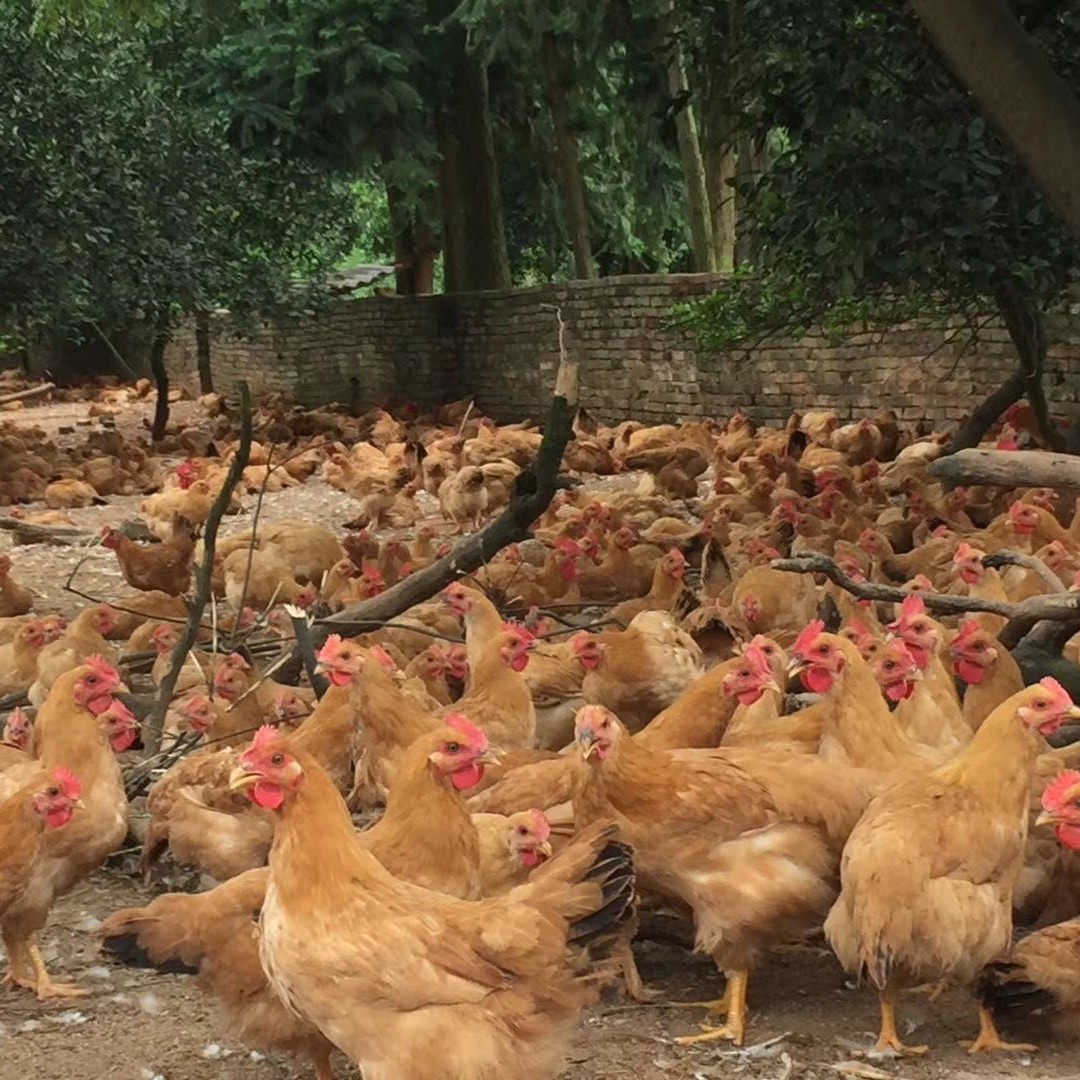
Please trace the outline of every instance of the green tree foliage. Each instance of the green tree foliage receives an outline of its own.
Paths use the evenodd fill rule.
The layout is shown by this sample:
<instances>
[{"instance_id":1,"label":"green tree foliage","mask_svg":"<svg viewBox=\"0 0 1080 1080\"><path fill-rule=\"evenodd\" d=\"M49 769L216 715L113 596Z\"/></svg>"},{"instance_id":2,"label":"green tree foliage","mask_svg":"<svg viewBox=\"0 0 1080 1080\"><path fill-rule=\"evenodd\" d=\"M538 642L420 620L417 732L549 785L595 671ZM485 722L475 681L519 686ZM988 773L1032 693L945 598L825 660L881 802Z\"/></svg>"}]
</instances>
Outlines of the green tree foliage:
<instances>
[{"instance_id":1,"label":"green tree foliage","mask_svg":"<svg viewBox=\"0 0 1080 1080\"><path fill-rule=\"evenodd\" d=\"M757 260L756 273L743 274L731 287L682 314L715 347L744 344L771 330L786 330L823 322L835 329L858 320L889 322L917 313L950 312L974 317L989 310L1001 310L1025 359L1041 364L1037 341L1024 341L1021 323L1032 324L1075 278L1080 251L1015 156L985 120L972 99L944 67L909 12L871 0L839 0L824 18L796 0L743 0L740 32L728 42L739 109L753 139L772 139L776 148L770 168L740 193ZM1062 5L1035 30L1036 39L1071 86L1080 85L1080 15Z\"/></svg>"},{"instance_id":2,"label":"green tree foliage","mask_svg":"<svg viewBox=\"0 0 1080 1080\"><path fill-rule=\"evenodd\" d=\"M229 113L186 88L184 75L197 38L185 20L108 28L102 20L53 19L35 29L33 6L26 0L14 0L0 8L0 79L5 87L0 116L0 309L29 329L70 330L91 321L104 324L142 316L165 331L175 314L222 305L251 315L301 305L309 299L299 285L319 280L353 242L356 208L348 186L308 163L241 154L228 139ZM173 59L168 67L154 62L165 53Z\"/></svg>"}]
</instances>

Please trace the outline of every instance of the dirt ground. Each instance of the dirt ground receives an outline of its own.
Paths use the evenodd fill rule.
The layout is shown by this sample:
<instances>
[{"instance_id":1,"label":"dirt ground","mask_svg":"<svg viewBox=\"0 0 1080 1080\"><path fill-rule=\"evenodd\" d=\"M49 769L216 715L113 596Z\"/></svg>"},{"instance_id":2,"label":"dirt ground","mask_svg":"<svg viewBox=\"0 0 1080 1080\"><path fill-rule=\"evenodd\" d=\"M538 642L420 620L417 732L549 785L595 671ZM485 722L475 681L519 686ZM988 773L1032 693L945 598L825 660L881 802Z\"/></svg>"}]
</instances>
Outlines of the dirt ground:
<instances>
[{"instance_id":1,"label":"dirt ground","mask_svg":"<svg viewBox=\"0 0 1080 1080\"><path fill-rule=\"evenodd\" d=\"M721 1043L689 1048L673 1045L673 1037L694 1032L702 1012L665 1006L628 1006L615 996L583 1019L564 1077L576 1080L703 1080L740 1075L755 1080L819 1080L847 1076L873 1080L967 1080L1024 1077L1034 1080L1064 1080L1078 1075L1076 1049L1048 1043L1039 1054L970 1059L958 1043L975 1033L974 1007L968 995L953 991L932 1004L919 995L901 1002L903 1037L932 1046L927 1059L867 1060L877 1021L876 999L868 990L850 987L828 950L804 948L775 955L751 981L751 1047L740 1053ZM80 982L91 994L83 999L43 1006L26 993L0 987L0 1080L308 1080L308 1067L256 1054L224 1036L215 1020L213 1004L186 978L114 967L98 954L94 932L101 919L116 909L145 902L152 893L131 875L131 856L121 856L59 903L42 938L42 952L54 974ZM642 975L671 1002L717 997L723 984L711 962L671 944L644 942L637 949ZM77 611L84 601L63 590L63 582L86 550L32 546L13 549L16 578L39 592L41 610ZM320 482L266 497L266 521L295 515L339 523L356 514L356 503ZM126 591L110 551L92 550L74 583L84 591L105 599ZM39 423L53 431L85 416L86 405L65 404L24 409L19 422ZM116 523L137 511L138 497L70 513L81 526ZM147 407L140 404L117 417L118 425L140 429ZM337 1077L355 1077L357 1072L339 1060ZM0 533L0 551L10 546L10 534Z\"/></svg>"}]
</instances>

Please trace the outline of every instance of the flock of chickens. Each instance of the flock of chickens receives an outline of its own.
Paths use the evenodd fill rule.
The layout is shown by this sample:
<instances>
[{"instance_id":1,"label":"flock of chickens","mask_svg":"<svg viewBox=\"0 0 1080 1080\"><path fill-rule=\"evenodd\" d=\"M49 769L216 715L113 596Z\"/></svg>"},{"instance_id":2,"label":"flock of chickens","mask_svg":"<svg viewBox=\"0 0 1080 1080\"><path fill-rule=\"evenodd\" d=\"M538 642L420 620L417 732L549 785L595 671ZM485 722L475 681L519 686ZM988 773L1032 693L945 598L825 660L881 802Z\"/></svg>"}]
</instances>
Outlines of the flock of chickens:
<instances>
[{"instance_id":1,"label":"flock of chickens","mask_svg":"<svg viewBox=\"0 0 1080 1080\"><path fill-rule=\"evenodd\" d=\"M880 996L880 1053L925 1053L901 1041L897 992L973 987L980 1021L972 1051L1006 1049L995 1022L1050 1020L1066 1031L1080 1016L1080 747L1047 741L1080 712L1053 677L1028 685L999 635L1004 615L932 619L925 592L1014 602L1080 581L1080 518L1047 490L943 489L925 469L946 440L905 431L890 412L844 426L830 413L796 414L783 429L758 428L748 419L605 427L580 410L563 464L564 485L525 541L373 632L319 637L317 686L276 682L277 659L291 653L294 618L315 623L420 571L503 508L542 439L530 425L497 426L463 401L424 416L411 408L356 417L266 400L256 416L259 436L231 509L250 510L255 495L319 477L360 502L359 516L341 528L328 498L325 524L293 519L231 531L216 543L211 580L216 602L180 672L154 757L138 752L139 724L180 640L206 519L237 445L228 404L208 396L206 424L171 432L172 464L110 431L66 452L33 426L0 423L0 494L23 522L63 527L66 507L140 491L148 541L125 527L101 530L132 593L88 606L72 621L34 609L34 595L18 583L19 553L0 556L0 693L9 705L0 746L0 921L9 985L51 1000L85 993L49 975L36 942L55 901L136 835L148 877L168 858L219 883L111 914L100 930L104 950L121 963L196 974L234 1036L252 1047L308 1057L318 1080L332 1078L335 1047L373 1080L543 1080L557 1076L580 1013L612 982L638 1001L658 999L638 974L631 942L659 912L681 920L728 980L693 1043L747 1037L749 976L771 951L822 934L845 969ZM855 581L901 585L903 604L862 601L827 581L774 568L777 556L827 554ZM1026 416L1014 409L992 445L1015 447ZM133 774L154 765L147 795L129 799ZM1000 572L986 557L1009 550L1029 558Z\"/></svg>"}]
</instances>

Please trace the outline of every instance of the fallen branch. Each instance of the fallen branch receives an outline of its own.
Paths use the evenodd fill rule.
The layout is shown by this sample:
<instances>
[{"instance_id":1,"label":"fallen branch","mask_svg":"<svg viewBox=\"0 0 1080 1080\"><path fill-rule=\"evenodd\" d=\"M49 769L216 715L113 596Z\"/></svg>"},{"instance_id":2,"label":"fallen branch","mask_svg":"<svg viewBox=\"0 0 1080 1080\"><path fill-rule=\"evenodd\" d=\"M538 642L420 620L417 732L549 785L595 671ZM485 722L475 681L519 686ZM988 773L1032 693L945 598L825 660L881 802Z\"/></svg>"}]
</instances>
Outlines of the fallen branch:
<instances>
[{"instance_id":1,"label":"fallen branch","mask_svg":"<svg viewBox=\"0 0 1080 1080\"><path fill-rule=\"evenodd\" d=\"M937 459L929 465L930 474L949 485L993 485L1012 488L1017 487L1080 488L1080 460L1073 456L1042 451L1009 451L974 449L967 449Z\"/></svg>"},{"instance_id":2,"label":"fallen branch","mask_svg":"<svg viewBox=\"0 0 1080 1080\"><path fill-rule=\"evenodd\" d=\"M1058 576L1040 559L1032 555L1010 550L1003 550L984 556L981 561L983 566L992 569L999 569L1004 566L1016 566L1031 570L1038 574L1045 584L1049 593L1056 594L1063 594L1068 592L1067 588Z\"/></svg>"},{"instance_id":3,"label":"fallen branch","mask_svg":"<svg viewBox=\"0 0 1080 1080\"><path fill-rule=\"evenodd\" d=\"M160 683L154 706L144 728L144 745L150 753L156 752L159 746L165 717L179 676L189 652L195 645L201 625L202 616L210 597L212 572L218 529L231 500L233 491L248 463L252 438L252 413L250 391L247 382L242 380L239 384L241 419L239 444L221 488L210 509L203 532L204 547L202 565L195 570L196 585L187 622L171 655L169 668Z\"/></svg>"},{"instance_id":4,"label":"fallen branch","mask_svg":"<svg viewBox=\"0 0 1080 1080\"><path fill-rule=\"evenodd\" d=\"M303 608L287 603L285 610L292 624L296 641L295 647L302 659L305 672L318 699L321 700L329 686L329 681L317 671L316 653L310 620Z\"/></svg>"},{"instance_id":5,"label":"fallen branch","mask_svg":"<svg viewBox=\"0 0 1080 1080\"><path fill-rule=\"evenodd\" d=\"M952 615L988 612L1011 619L1052 620L1067 620L1080 618L1080 593L1066 595L1039 595L1017 603L1008 603L970 597L944 595L919 591L927 607L931 611ZM858 582L842 571L831 558L818 554L772 560L770 565L775 569L788 572L821 574L856 598L874 601L901 603L912 594L910 590L869 582Z\"/></svg>"},{"instance_id":6,"label":"fallen branch","mask_svg":"<svg viewBox=\"0 0 1080 1080\"><path fill-rule=\"evenodd\" d=\"M578 364L563 349L541 444L534 462L517 476L509 505L495 520L457 545L451 553L424 569L410 575L383 593L321 620L319 624L325 634L335 632L349 634L373 629L434 595L451 582L478 569L505 547L528 538L535 521L547 508L557 488L560 464L567 444L572 436L572 423L578 400ZM562 337L560 316L560 347Z\"/></svg>"},{"instance_id":7,"label":"fallen branch","mask_svg":"<svg viewBox=\"0 0 1080 1080\"><path fill-rule=\"evenodd\" d=\"M16 392L0 396L0 406L13 402L27 400L43 396L56 388L53 383L48 382Z\"/></svg>"}]
</instances>

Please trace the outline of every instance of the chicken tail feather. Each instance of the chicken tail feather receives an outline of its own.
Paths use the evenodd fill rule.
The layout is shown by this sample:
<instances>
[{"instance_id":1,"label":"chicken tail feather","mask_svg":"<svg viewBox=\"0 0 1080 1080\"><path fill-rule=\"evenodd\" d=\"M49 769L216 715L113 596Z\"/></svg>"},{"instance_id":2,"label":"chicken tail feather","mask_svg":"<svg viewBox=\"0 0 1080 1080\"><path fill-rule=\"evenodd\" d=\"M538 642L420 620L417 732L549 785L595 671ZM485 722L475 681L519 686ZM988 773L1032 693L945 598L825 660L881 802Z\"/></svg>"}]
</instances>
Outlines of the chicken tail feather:
<instances>
[{"instance_id":1,"label":"chicken tail feather","mask_svg":"<svg viewBox=\"0 0 1080 1080\"><path fill-rule=\"evenodd\" d=\"M598 883L602 891L603 903L591 913L574 921L571 925L568 940L575 945L591 945L612 935L634 913L635 881L632 849L627 845L609 840L584 876Z\"/></svg>"},{"instance_id":2,"label":"chicken tail feather","mask_svg":"<svg viewBox=\"0 0 1080 1080\"><path fill-rule=\"evenodd\" d=\"M1054 994L1028 979L1024 966L1008 961L1002 961L990 965L983 970L976 983L977 1000L997 1017L1022 1015L1027 1016L1053 1011L1057 1005Z\"/></svg>"}]
</instances>

